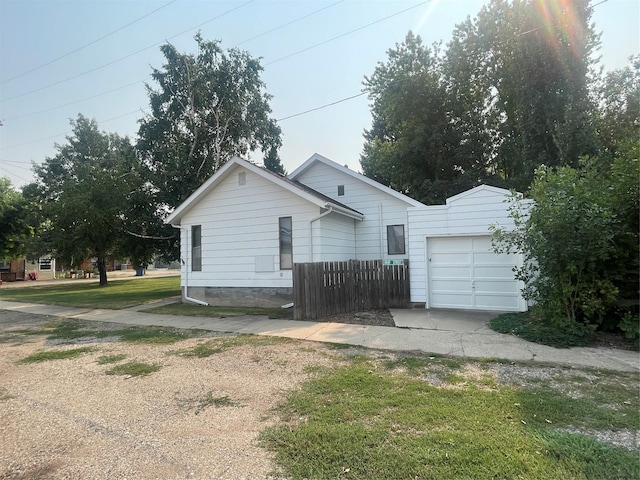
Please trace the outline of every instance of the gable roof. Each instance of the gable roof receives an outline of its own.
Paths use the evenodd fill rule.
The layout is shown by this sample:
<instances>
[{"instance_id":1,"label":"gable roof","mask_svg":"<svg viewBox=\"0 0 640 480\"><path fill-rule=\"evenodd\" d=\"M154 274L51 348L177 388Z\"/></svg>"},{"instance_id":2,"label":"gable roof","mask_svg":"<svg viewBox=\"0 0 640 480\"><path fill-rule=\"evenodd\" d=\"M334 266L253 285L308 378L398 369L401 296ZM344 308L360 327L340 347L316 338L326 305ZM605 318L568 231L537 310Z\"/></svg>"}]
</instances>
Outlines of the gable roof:
<instances>
[{"instance_id":1,"label":"gable roof","mask_svg":"<svg viewBox=\"0 0 640 480\"><path fill-rule=\"evenodd\" d=\"M175 226L179 225L183 216L236 169L242 167L321 208L330 208L337 213L359 220L364 220L364 215L356 210L332 199L302 184L265 169L238 157L233 157L228 161L213 175L206 181L165 219L165 223Z\"/></svg>"},{"instance_id":2,"label":"gable roof","mask_svg":"<svg viewBox=\"0 0 640 480\"><path fill-rule=\"evenodd\" d=\"M294 181L315 164L320 163L324 164L354 178L379 190L400 200L414 207L422 207L426 205L416 200L386 186L359 173L352 170L316 153L314 153L311 157L289 175L288 177Z\"/></svg>"}]
</instances>

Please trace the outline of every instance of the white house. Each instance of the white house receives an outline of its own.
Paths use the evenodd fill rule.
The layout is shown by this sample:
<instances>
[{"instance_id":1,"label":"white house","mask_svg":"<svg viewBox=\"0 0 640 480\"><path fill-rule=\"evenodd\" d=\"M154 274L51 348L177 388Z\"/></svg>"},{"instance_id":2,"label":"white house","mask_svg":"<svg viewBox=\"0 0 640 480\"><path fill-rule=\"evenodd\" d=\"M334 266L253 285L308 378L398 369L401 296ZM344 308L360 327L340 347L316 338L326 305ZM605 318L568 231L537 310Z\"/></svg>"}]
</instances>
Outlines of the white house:
<instances>
[{"instance_id":1,"label":"white house","mask_svg":"<svg viewBox=\"0 0 640 480\"><path fill-rule=\"evenodd\" d=\"M427 280L434 274L426 261L427 237L445 238L458 232L460 236L476 235L487 237L489 224L506 217L506 206L496 203L510 192L490 187L480 187L452 198L445 206L429 207L319 155L315 154L286 178L237 157L230 160L170 215L166 221L181 231L181 282L184 300L220 305L281 305L292 301L292 264L302 262L385 259L410 260L412 302L438 307L439 297L432 297L426 292L429 285L441 288L440 280ZM465 195L476 198L470 203L482 201L480 192L494 192L487 207L486 223L481 226L469 221L466 233L454 228L435 231L429 217L444 219L442 212L454 212L453 219L463 207ZM477 301L450 305L462 308L489 308L490 304ZM441 247L432 242L428 244L431 250ZM518 288L511 273L511 287ZM459 225L464 231L464 220ZM489 249L486 253L495 256Z\"/></svg>"}]
</instances>

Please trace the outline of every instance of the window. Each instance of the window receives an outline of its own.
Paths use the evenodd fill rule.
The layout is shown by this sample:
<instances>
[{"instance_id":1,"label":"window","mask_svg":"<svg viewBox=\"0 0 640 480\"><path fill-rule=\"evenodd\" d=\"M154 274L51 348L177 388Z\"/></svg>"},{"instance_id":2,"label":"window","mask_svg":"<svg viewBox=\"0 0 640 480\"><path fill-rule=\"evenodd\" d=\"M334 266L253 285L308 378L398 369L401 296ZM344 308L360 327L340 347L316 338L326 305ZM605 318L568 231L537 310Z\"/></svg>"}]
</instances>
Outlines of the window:
<instances>
[{"instance_id":1,"label":"window","mask_svg":"<svg viewBox=\"0 0 640 480\"><path fill-rule=\"evenodd\" d=\"M52 259L49 257L41 257L43 258L39 258L39 270L43 271L46 270L51 270L52 263Z\"/></svg>"},{"instance_id":2,"label":"window","mask_svg":"<svg viewBox=\"0 0 640 480\"><path fill-rule=\"evenodd\" d=\"M345 185L338 185L338 196L344 196L344 190L345 192L344 186Z\"/></svg>"},{"instance_id":3,"label":"window","mask_svg":"<svg viewBox=\"0 0 640 480\"><path fill-rule=\"evenodd\" d=\"M202 260L201 237L201 225L195 225L191 227L192 251L192 258L191 256L192 264L192 271L202 271Z\"/></svg>"},{"instance_id":4,"label":"window","mask_svg":"<svg viewBox=\"0 0 640 480\"><path fill-rule=\"evenodd\" d=\"M405 254L404 226L405 225L388 225L387 228L387 235L388 255L401 255Z\"/></svg>"},{"instance_id":5,"label":"window","mask_svg":"<svg viewBox=\"0 0 640 480\"><path fill-rule=\"evenodd\" d=\"M292 269L293 262L292 261L292 217L281 217L279 220L279 238L280 260L280 270L287 270Z\"/></svg>"}]
</instances>

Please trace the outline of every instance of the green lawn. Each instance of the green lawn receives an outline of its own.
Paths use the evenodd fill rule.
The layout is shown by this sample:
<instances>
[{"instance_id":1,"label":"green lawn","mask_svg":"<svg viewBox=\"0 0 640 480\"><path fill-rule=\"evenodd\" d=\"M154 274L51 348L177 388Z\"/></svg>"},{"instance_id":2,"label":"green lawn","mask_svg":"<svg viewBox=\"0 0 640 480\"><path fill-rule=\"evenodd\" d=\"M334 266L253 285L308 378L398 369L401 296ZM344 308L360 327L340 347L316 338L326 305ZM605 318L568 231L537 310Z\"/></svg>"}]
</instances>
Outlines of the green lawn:
<instances>
[{"instance_id":1,"label":"green lawn","mask_svg":"<svg viewBox=\"0 0 640 480\"><path fill-rule=\"evenodd\" d=\"M421 358L407 362L383 362L364 355L354 359L346 366L319 374L297 391L291 392L279 411L280 423L263 431L260 438L263 445L275 453L280 475L292 479L471 479L482 478L521 479L640 479L640 456L638 450L630 450L600 441L587 433L591 431L619 432L628 429L636 432L640 429L637 375L606 372L592 372L593 379L576 378L574 373L557 368L558 374L554 380L563 383L561 388L547 380L525 385L516 379L516 383L499 384L488 363L469 369L471 362Z\"/></svg>"},{"instance_id":2,"label":"green lawn","mask_svg":"<svg viewBox=\"0 0 640 480\"><path fill-rule=\"evenodd\" d=\"M90 308L120 309L180 295L180 276L171 277L141 278L126 280L110 281L106 287L100 287L97 282L88 283L84 282L75 284L48 285L40 287L36 286L22 288L0 289L0 300L16 301Z\"/></svg>"}]
</instances>

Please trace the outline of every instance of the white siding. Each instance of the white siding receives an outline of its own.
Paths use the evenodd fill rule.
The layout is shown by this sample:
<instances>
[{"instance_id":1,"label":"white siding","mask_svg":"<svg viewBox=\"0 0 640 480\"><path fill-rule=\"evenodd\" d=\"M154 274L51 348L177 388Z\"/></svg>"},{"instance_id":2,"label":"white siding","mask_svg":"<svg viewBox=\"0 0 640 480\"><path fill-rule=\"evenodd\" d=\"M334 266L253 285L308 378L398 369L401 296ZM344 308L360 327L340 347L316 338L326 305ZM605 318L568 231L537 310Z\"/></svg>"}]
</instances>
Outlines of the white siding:
<instances>
[{"instance_id":1,"label":"white siding","mask_svg":"<svg viewBox=\"0 0 640 480\"><path fill-rule=\"evenodd\" d=\"M355 237L356 225L361 222L341 215L331 213L319 219L313 223L313 259L310 261L344 261L356 258L356 246Z\"/></svg>"},{"instance_id":2,"label":"white siding","mask_svg":"<svg viewBox=\"0 0 640 480\"><path fill-rule=\"evenodd\" d=\"M318 161L295 179L323 194L360 212L365 215L365 220L356 223L356 230L355 237L356 247L355 258L361 260L386 258L395 259L408 258L408 232L407 209L409 204L334 168ZM386 225L405 225L405 255L387 255L386 230ZM338 196L338 185L344 185L344 196Z\"/></svg>"},{"instance_id":3,"label":"white siding","mask_svg":"<svg viewBox=\"0 0 640 480\"><path fill-rule=\"evenodd\" d=\"M421 303L428 301L427 288L427 237L485 236L490 234L489 225L496 224L503 228L509 229L513 228L513 222L508 215L508 205L505 201L509 195L508 191L490 187L478 187L446 200L448 204L408 209L410 272L411 296L412 302Z\"/></svg>"},{"instance_id":4,"label":"white siding","mask_svg":"<svg viewBox=\"0 0 640 480\"><path fill-rule=\"evenodd\" d=\"M293 284L291 270L279 270L279 217L292 216L293 256L294 262L307 262L310 257L309 246L310 220L320 214L319 208L309 202L248 170L238 167L237 172L246 171L246 183L240 186L237 173L229 175L185 214L181 221L181 256L184 262L182 269L182 286L187 282L190 287L289 287ZM192 225L202 225L202 272L191 272L190 234ZM266 271L267 256L273 257L273 271Z\"/></svg>"}]
</instances>

